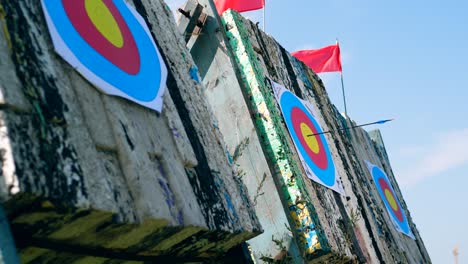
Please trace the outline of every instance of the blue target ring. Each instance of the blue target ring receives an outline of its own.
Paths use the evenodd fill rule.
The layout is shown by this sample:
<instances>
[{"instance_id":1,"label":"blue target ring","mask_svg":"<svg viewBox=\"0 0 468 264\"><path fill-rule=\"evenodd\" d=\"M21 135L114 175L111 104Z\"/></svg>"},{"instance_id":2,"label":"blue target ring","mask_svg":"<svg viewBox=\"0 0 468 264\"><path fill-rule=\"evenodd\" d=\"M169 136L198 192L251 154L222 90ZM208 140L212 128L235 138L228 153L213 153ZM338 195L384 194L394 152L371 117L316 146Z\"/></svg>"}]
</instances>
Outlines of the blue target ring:
<instances>
[{"instance_id":1,"label":"blue target ring","mask_svg":"<svg viewBox=\"0 0 468 264\"><path fill-rule=\"evenodd\" d=\"M336 177L334 163L329 149L324 134L316 135L315 138L318 148L318 154L312 153L308 145L303 143L308 136L301 132L301 130L296 128L300 126L307 125L314 134L323 132L319 124L304 104L294 94L289 91L286 91L281 94L280 100L280 105L283 112L284 118L293 140L301 156L307 165L322 183L326 186L331 187L335 185Z\"/></svg>"},{"instance_id":2,"label":"blue target ring","mask_svg":"<svg viewBox=\"0 0 468 264\"><path fill-rule=\"evenodd\" d=\"M108 93L124 97L150 107L155 107L151 104L157 100L161 104L161 97L164 90L167 72L166 67L150 33L142 17L123 0L104 0L100 2L94 2L83 0L42 0L43 6L51 34L58 53L97 87ZM109 24L115 25L110 34L117 32L120 43L114 44L108 41L109 34L99 34L106 30ZM102 6L103 12L89 15L92 10L89 6L94 4ZM103 21L101 13L110 14L106 17L107 21Z\"/></svg>"},{"instance_id":3,"label":"blue target ring","mask_svg":"<svg viewBox=\"0 0 468 264\"><path fill-rule=\"evenodd\" d=\"M370 170L375 184L377 188L379 194L384 203L387 210L392 220L398 229L403 233L413 238L414 238L406 216L399 200L396 196L395 192L384 171L377 166L373 165L372 169Z\"/></svg>"}]
</instances>

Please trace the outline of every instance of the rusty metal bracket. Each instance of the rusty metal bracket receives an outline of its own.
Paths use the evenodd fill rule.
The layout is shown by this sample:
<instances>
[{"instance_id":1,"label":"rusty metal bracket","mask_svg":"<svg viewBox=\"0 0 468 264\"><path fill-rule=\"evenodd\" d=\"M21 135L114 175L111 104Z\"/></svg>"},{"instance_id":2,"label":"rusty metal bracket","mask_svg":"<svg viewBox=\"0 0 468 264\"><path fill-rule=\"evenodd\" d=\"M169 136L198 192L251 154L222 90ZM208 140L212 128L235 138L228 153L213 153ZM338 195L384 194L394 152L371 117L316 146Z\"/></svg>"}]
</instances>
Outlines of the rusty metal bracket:
<instances>
[{"instance_id":1,"label":"rusty metal bracket","mask_svg":"<svg viewBox=\"0 0 468 264\"><path fill-rule=\"evenodd\" d=\"M197 0L188 0L184 7L178 9L178 11L181 15L178 22L178 26L179 30L183 35L185 43L190 42L191 38L200 35L207 20L208 15L203 12L204 7L200 4L199 4Z\"/></svg>"}]
</instances>

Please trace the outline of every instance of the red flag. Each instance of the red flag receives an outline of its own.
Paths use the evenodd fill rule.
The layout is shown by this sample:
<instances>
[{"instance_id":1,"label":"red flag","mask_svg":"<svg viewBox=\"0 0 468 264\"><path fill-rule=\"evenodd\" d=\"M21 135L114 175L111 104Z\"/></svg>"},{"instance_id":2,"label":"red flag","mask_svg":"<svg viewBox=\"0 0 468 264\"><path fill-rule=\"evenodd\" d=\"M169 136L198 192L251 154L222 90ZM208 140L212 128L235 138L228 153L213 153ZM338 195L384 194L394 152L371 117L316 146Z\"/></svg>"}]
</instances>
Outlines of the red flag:
<instances>
[{"instance_id":1,"label":"red flag","mask_svg":"<svg viewBox=\"0 0 468 264\"><path fill-rule=\"evenodd\" d=\"M215 0L214 3L215 1L216 8L219 14L221 14L228 9L232 9L238 12L243 12L261 9L264 7L264 0Z\"/></svg>"},{"instance_id":2,"label":"red flag","mask_svg":"<svg viewBox=\"0 0 468 264\"><path fill-rule=\"evenodd\" d=\"M318 49L314 50L304 50L293 52L292 55L303 62L315 72L317 73L328 72L340 72L342 71L340 55L340 49L338 44L332 45Z\"/></svg>"}]
</instances>

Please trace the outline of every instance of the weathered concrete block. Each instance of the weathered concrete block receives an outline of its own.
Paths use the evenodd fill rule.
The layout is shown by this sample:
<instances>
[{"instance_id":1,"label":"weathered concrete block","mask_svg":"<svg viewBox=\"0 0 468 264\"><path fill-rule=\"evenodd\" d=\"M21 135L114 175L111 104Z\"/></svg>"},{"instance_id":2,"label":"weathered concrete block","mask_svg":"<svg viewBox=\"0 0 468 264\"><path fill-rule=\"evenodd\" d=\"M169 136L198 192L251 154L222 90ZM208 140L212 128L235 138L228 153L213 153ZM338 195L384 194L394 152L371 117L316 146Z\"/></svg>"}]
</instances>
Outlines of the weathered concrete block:
<instances>
[{"instance_id":1,"label":"weathered concrete block","mask_svg":"<svg viewBox=\"0 0 468 264\"><path fill-rule=\"evenodd\" d=\"M330 102L321 81L311 70L295 59L274 40L258 29L256 25L244 19L235 12L227 11L222 17L235 67L238 72L238 80L258 133L267 160L278 168L271 174L279 183L278 193L287 206L284 208L300 249L311 263L320 262L330 263L353 260L361 262L378 263L429 263L430 259L416 228L411 224L417 240L410 239L394 229L370 175L363 161L368 160L382 167L389 175L393 175L382 143L377 140L372 141L364 130L359 129L348 132L337 132L326 135L337 173L341 178L347 196L342 196L310 180L306 177L285 126L271 88L267 79L283 84L301 98L310 102L319 110L318 120L324 131L331 130L337 131L341 127L351 126L351 121L343 117ZM307 208L306 212L297 210L299 198L301 208ZM398 186L391 176L392 186ZM397 191L398 198L403 201L401 194ZM315 244L306 238L314 238ZM402 203L408 216L406 205ZM303 221L293 221L298 218ZM228 114L220 112L219 115Z\"/></svg>"},{"instance_id":2,"label":"weathered concrete block","mask_svg":"<svg viewBox=\"0 0 468 264\"><path fill-rule=\"evenodd\" d=\"M85 250L76 260L102 252L113 258L148 260L158 256L204 258L221 255L229 249L259 233L261 229L250 201L228 160L223 139L216 127L216 120L209 108L202 84L194 80L191 71L194 64L174 23L171 12L162 1L137 0L129 2L145 19L161 51L169 70L168 89L164 97L164 110L160 114L120 98L107 96L98 91L55 53L44 18L40 1L18 1L0 0L0 155L0 198L5 207L23 258L33 262L39 258L51 262L56 257L46 255L55 250L69 251L77 248ZM30 246L49 249L34 251L34 257L27 256Z\"/></svg>"},{"instance_id":3,"label":"weathered concrete block","mask_svg":"<svg viewBox=\"0 0 468 264\"><path fill-rule=\"evenodd\" d=\"M283 204L277 192L272 172L274 168L270 167L263 153L262 146L248 108L248 104L243 100L244 96L238 82L236 73L231 62L230 51L226 49L222 34L215 10L207 7L201 11L208 16L201 35L195 36L187 40L192 55L201 73L202 81L205 85L208 100L218 121L217 126L223 136L235 167L237 176L246 185L249 197L253 201L256 213L264 231L262 235L248 241L254 257L259 262L266 258L275 258L283 255L284 248L290 253L290 258L300 261L301 255L291 232L289 223L283 209ZM197 11L197 6L189 1L184 8L185 12L192 14ZM188 23L189 19L181 16L179 22L182 27ZM191 35L189 31L183 31L184 35ZM196 20L196 16L189 18Z\"/></svg>"}]
</instances>

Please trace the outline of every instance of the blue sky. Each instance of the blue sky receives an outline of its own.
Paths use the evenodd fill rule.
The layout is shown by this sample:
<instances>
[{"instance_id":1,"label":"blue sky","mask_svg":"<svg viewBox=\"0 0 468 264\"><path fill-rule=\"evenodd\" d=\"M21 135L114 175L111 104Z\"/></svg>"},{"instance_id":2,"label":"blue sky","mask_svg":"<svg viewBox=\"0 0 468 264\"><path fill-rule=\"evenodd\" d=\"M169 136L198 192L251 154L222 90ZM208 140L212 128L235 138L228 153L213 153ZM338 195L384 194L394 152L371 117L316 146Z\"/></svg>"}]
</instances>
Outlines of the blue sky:
<instances>
[{"instance_id":1,"label":"blue sky","mask_svg":"<svg viewBox=\"0 0 468 264\"><path fill-rule=\"evenodd\" d=\"M314 48L334 44L336 37L340 40L344 78L349 116L360 124L387 118L397 118L392 122L378 127L382 132L394 172L400 184L408 206L434 263L439 264L453 263L452 248L457 244L460 248L459 264L468 263L468 209L465 187L468 182L468 1L399 0L391 1L360 1L330 0L324 1L302 0L266 0L266 31L291 52L299 49ZM321 74L333 103L343 110L339 75L335 73ZM254 11L243 14L255 21L262 21L262 11ZM180 0L165 0L173 7L185 2Z\"/></svg>"}]
</instances>

